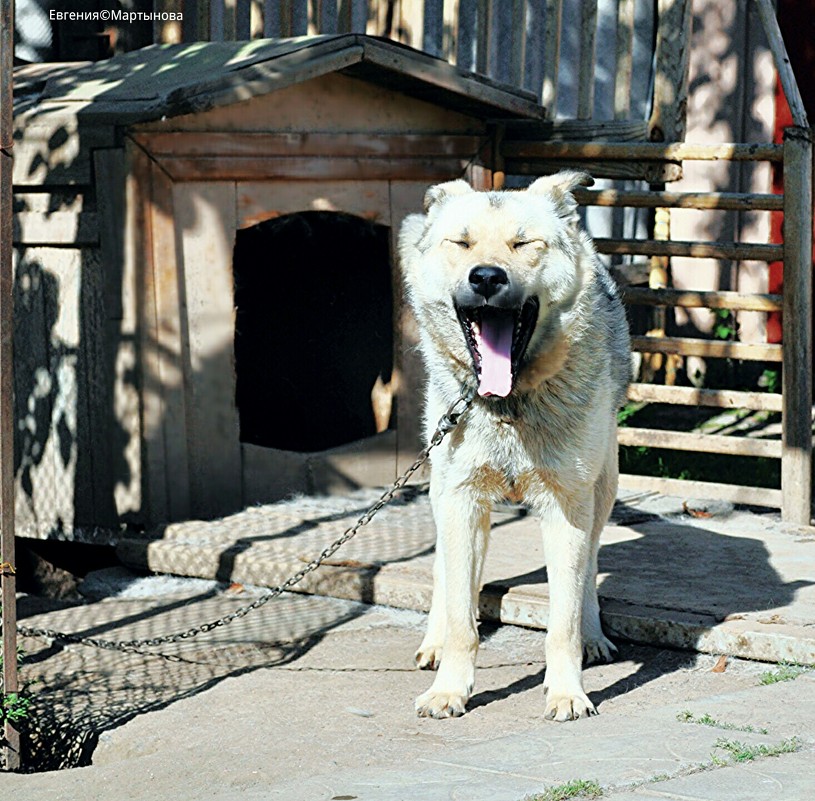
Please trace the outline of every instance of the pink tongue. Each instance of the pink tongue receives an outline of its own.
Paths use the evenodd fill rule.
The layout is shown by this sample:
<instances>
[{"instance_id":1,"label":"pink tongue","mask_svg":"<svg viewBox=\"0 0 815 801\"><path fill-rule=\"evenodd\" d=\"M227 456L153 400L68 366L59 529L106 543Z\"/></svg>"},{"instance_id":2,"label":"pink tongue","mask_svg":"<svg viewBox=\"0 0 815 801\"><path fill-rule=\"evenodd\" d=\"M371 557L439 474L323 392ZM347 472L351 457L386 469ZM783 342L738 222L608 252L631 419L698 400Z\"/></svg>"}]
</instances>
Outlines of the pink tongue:
<instances>
[{"instance_id":1,"label":"pink tongue","mask_svg":"<svg viewBox=\"0 0 815 801\"><path fill-rule=\"evenodd\" d=\"M480 331L481 374L478 395L485 396L495 395L505 397L510 393L512 386L511 353L514 324L512 317L489 317L482 320Z\"/></svg>"}]
</instances>

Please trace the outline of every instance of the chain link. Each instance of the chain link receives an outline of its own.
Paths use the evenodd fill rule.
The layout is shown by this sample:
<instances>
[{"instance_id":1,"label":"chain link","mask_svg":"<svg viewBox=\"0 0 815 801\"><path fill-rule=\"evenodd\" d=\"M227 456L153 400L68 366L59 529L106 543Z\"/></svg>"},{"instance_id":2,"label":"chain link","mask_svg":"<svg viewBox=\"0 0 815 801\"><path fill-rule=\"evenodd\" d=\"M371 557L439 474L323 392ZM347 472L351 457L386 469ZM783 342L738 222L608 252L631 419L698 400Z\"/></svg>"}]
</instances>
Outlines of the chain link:
<instances>
[{"instance_id":1,"label":"chain link","mask_svg":"<svg viewBox=\"0 0 815 801\"><path fill-rule=\"evenodd\" d=\"M61 632L57 630L17 626L18 635L26 637L39 637L70 644L79 644L128 653L139 653L142 649L180 642L229 624L262 607L299 583L308 575L316 570L340 548L357 534L360 529L369 523L382 508L392 501L396 493L405 486L413 475L427 460L432 450L440 444L448 433L455 428L461 417L471 405L475 395L474 391L466 389L439 420L437 427L428 444L418 455L416 459L360 518L336 540L328 546L312 561L277 587L272 588L254 601L216 620L205 623L182 632L151 638L114 641Z\"/></svg>"}]
</instances>

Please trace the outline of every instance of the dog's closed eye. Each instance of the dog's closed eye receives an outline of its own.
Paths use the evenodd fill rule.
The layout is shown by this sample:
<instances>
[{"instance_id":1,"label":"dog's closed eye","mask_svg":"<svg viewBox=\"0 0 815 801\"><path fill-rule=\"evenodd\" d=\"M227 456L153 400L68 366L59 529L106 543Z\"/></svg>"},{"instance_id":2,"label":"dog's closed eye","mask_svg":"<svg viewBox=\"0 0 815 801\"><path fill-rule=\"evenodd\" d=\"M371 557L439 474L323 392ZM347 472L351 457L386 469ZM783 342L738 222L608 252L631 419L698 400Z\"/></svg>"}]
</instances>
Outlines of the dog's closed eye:
<instances>
[{"instance_id":1,"label":"dog's closed eye","mask_svg":"<svg viewBox=\"0 0 815 801\"><path fill-rule=\"evenodd\" d=\"M530 245L535 245L539 247L545 247L547 243L543 240L537 239L531 239L529 240L519 240L512 243L512 248L515 250L519 250Z\"/></svg>"},{"instance_id":2,"label":"dog's closed eye","mask_svg":"<svg viewBox=\"0 0 815 801\"><path fill-rule=\"evenodd\" d=\"M466 240L461 240L447 239L445 241L458 246L463 249L467 250L471 247L470 242Z\"/></svg>"}]
</instances>

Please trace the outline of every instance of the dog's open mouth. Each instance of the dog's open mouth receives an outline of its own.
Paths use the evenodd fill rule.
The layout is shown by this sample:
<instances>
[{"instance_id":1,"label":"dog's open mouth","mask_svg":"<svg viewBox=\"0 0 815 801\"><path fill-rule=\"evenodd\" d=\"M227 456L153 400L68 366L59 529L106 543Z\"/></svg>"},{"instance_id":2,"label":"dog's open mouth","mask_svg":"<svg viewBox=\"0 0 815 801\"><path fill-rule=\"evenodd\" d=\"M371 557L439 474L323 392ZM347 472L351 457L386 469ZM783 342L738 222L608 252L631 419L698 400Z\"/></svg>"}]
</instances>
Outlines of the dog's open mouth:
<instances>
[{"instance_id":1,"label":"dog's open mouth","mask_svg":"<svg viewBox=\"0 0 815 801\"><path fill-rule=\"evenodd\" d=\"M518 309L502 309L486 305L473 308L456 307L457 312L473 362L478 382L478 394L483 397L493 396L506 397L511 391L518 371L534 331L538 316L539 304L537 298L530 298Z\"/></svg>"}]
</instances>

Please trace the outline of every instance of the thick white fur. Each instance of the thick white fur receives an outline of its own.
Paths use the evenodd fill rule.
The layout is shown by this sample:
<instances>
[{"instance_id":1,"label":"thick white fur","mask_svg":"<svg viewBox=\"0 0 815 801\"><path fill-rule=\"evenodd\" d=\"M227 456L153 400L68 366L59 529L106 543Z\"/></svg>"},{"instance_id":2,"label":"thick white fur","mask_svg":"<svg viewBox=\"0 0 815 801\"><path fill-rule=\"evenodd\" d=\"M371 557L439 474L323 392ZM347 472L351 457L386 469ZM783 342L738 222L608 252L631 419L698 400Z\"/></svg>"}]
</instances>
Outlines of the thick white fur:
<instances>
[{"instance_id":1,"label":"thick white fur","mask_svg":"<svg viewBox=\"0 0 815 801\"><path fill-rule=\"evenodd\" d=\"M407 294L420 326L421 347L428 374L426 425L428 433L464 387L475 386L473 364L453 304L453 295L475 265L500 265L527 296L535 295L541 304L538 323L512 391L506 399L478 397L457 429L432 453L431 500L437 531L434 591L427 632L415 657L420 667L439 667L432 687L415 701L418 715L441 718L462 715L473 690L478 640L476 614L492 504L507 496L528 503L541 519L550 593L550 613L546 646L546 717L561 721L589 715L596 711L583 689L581 671L584 651L589 659L610 659L615 649L602 633L596 589L597 553L600 534L612 508L617 484L616 408L623 401L628 378L628 333L624 313L610 277L598 261L589 237L580 230L571 188L589 180L584 174L570 172L540 179L524 192L477 193L461 180L431 188L425 199L425 214L408 217L400 233L400 253Z\"/></svg>"}]
</instances>

